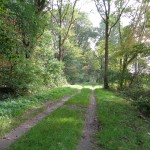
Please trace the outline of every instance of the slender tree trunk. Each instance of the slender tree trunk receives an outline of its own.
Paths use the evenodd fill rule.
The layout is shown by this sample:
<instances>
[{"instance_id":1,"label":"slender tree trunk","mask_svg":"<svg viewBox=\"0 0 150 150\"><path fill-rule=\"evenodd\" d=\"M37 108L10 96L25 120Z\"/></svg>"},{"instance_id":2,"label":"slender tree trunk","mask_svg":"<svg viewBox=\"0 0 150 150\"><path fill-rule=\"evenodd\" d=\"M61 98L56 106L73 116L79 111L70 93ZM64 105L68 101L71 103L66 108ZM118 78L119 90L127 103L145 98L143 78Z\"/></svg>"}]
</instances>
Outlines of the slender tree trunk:
<instances>
[{"instance_id":1,"label":"slender tree trunk","mask_svg":"<svg viewBox=\"0 0 150 150\"><path fill-rule=\"evenodd\" d=\"M122 89L124 85L125 75L127 67L127 62L126 57L123 61L121 74L120 83L120 89Z\"/></svg>"},{"instance_id":2,"label":"slender tree trunk","mask_svg":"<svg viewBox=\"0 0 150 150\"><path fill-rule=\"evenodd\" d=\"M62 39L61 35L59 35L59 53L58 60L61 61L62 61L62 47L61 43Z\"/></svg>"},{"instance_id":3,"label":"slender tree trunk","mask_svg":"<svg viewBox=\"0 0 150 150\"><path fill-rule=\"evenodd\" d=\"M109 42L108 44L109 40L109 32L108 34L109 30L109 23L108 18L106 22L105 35L105 64L104 77L104 89L109 89L108 80L108 46Z\"/></svg>"},{"instance_id":4,"label":"slender tree trunk","mask_svg":"<svg viewBox=\"0 0 150 150\"><path fill-rule=\"evenodd\" d=\"M122 69L122 59L120 59L120 72Z\"/></svg>"},{"instance_id":5,"label":"slender tree trunk","mask_svg":"<svg viewBox=\"0 0 150 150\"><path fill-rule=\"evenodd\" d=\"M121 73L120 84L120 89L122 89L124 81L124 77L125 69L124 67Z\"/></svg>"},{"instance_id":6,"label":"slender tree trunk","mask_svg":"<svg viewBox=\"0 0 150 150\"><path fill-rule=\"evenodd\" d=\"M59 33L58 39L59 37L59 41L57 42L59 42L58 45L59 50L58 59L60 61L62 61L62 38L61 31ZM58 6L59 18L59 25L60 31L62 27L62 0L60 0L60 6Z\"/></svg>"}]
</instances>

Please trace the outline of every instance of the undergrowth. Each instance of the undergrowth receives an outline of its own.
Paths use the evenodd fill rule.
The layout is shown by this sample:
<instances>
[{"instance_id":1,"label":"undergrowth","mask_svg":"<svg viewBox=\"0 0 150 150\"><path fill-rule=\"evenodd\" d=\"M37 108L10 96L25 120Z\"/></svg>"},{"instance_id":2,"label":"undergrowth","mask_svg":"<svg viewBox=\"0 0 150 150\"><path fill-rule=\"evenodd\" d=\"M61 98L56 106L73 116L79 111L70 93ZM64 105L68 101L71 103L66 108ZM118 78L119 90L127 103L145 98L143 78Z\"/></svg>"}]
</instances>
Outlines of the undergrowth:
<instances>
[{"instance_id":1,"label":"undergrowth","mask_svg":"<svg viewBox=\"0 0 150 150\"><path fill-rule=\"evenodd\" d=\"M28 110L42 104L42 103L50 100L55 101L56 101L63 97L71 94L78 90L68 87L59 87L61 88L56 88L51 90L40 92L42 93L38 93L31 96L22 97L15 99L7 99L6 101L2 101L0 104L0 136L9 131L14 127L18 125L17 121L18 119L21 124L22 120L21 122L22 119L21 116Z\"/></svg>"},{"instance_id":2,"label":"undergrowth","mask_svg":"<svg viewBox=\"0 0 150 150\"><path fill-rule=\"evenodd\" d=\"M137 106L138 110L146 116L150 117L150 91L149 89L145 89L140 87L133 87L135 88L130 88L126 89L128 88L122 90L121 93L122 94L127 97L127 98L132 100L132 103L136 108Z\"/></svg>"}]
</instances>

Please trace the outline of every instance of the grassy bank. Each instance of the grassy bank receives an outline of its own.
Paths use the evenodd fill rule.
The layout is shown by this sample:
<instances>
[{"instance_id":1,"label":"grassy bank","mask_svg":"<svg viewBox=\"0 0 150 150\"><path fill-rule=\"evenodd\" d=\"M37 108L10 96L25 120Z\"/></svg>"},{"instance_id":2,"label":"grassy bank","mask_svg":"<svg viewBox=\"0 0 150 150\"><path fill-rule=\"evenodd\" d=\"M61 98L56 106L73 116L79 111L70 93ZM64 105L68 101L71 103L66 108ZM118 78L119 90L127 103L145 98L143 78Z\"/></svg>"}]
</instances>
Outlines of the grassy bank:
<instances>
[{"instance_id":1,"label":"grassy bank","mask_svg":"<svg viewBox=\"0 0 150 150\"><path fill-rule=\"evenodd\" d=\"M87 89L83 89L81 93L77 95L72 98L67 102L66 102L64 106L54 111L54 112L44 119L38 124L33 128L24 136L15 143L13 144L9 150L17 150L19 149L24 150L28 149L29 150L40 150L38 149L45 150L49 150L47 149L54 150L75 150L78 143L82 135L82 133L84 121L85 114L88 107L91 93L91 90Z\"/></svg>"},{"instance_id":2,"label":"grassy bank","mask_svg":"<svg viewBox=\"0 0 150 150\"><path fill-rule=\"evenodd\" d=\"M0 102L0 136L4 135L5 133L9 131L13 128L17 126L21 123L25 121L27 119L22 118L22 115L30 109L34 108L49 100L54 101L56 101L68 95L75 93L77 90L77 89L69 87L62 87L60 88L56 88L52 90L45 91L31 96L21 97L17 99L9 99L5 101ZM37 109L33 116L46 109L46 107L42 107L44 108Z\"/></svg>"},{"instance_id":3,"label":"grassy bank","mask_svg":"<svg viewBox=\"0 0 150 150\"><path fill-rule=\"evenodd\" d=\"M130 105L130 103L123 99L117 96L112 92L100 89L98 89L95 91L97 102L97 109L98 107L97 113L98 119L100 123L100 129L96 135L97 139L98 149L102 148L108 150L146 150L150 149L150 120L144 120L140 118L139 113L135 108Z\"/></svg>"}]
</instances>

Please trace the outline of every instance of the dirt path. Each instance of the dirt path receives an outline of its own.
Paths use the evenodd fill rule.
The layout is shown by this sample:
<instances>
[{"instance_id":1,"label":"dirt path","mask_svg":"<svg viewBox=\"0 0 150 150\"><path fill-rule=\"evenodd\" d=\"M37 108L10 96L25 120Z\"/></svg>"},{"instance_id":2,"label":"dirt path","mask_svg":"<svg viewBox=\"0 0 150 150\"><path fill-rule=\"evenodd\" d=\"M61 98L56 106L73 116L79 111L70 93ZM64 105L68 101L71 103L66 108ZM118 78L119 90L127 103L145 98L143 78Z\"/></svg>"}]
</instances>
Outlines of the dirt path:
<instances>
[{"instance_id":1,"label":"dirt path","mask_svg":"<svg viewBox=\"0 0 150 150\"><path fill-rule=\"evenodd\" d=\"M48 105L48 108L44 111L31 119L27 121L18 127L14 129L10 132L5 135L5 136L0 138L0 150L3 150L7 148L14 142L19 138L33 127L40 121L50 113L55 110L61 106L72 97L76 95L78 93L76 93L72 95L64 98L60 101L56 103L50 104L52 105ZM80 93L80 90L77 92Z\"/></svg>"},{"instance_id":2,"label":"dirt path","mask_svg":"<svg viewBox=\"0 0 150 150\"><path fill-rule=\"evenodd\" d=\"M98 124L96 118L96 101L94 95L94 91L92 91L92 94L90 104L89 110L86 116L85 125L84 124L83 134L82 138L77 148L77 150L92 150L94 145L94 140L93 136L94 134L98 129Z\"/></svg>"}]
</instances>

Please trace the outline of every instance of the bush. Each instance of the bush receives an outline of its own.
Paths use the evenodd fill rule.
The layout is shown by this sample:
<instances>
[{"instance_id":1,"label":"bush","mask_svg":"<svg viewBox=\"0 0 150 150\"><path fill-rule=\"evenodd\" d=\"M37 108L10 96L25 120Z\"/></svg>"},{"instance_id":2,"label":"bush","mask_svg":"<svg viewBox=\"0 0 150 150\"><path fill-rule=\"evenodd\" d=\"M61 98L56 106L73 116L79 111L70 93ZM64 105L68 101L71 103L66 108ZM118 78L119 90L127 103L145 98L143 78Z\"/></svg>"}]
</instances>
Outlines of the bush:
<instances>
[{"instance_id":1,"label":"bush","mask_svg":"<svg viewBox=\"0 0 150 150\"><path fill-rule=\"evenodd\" d=\"M145 88L135 87L133 88L126 88L121 91L121 93L130 98L134 100L136 100L140 97L142 96L143 97L150 97L150 91L148 90L143 89Z\"/></svg>"},{"instance_id":2,"label":"bush","mask_svg":"<svg viewBox=\"0 0 150 150\"><path fill-rule=\"evenodd\" d=\"M141 112L145 115L148 116L150 116L150 91L143 88L137 87L132 88L124 89L125 90L121 91L122 94L133 100L133 102L132 102L134 106L136 106L139 110Z\"/></svg>"},{"instance_id":3,"label":"bush","mask_svg":"<svg viewBox=\"0 0 150 150\"><path fill-rule=\"evenodd\" d=\"M146 97L142 97L142 95L138 100L133 102L133 103L140 111L141 112L146 115L150 117L150 98Z\"/></svg>"},{"instance_id":4,"label":"bush","mask_svg":"<svg viewBox=\"0 0 150 150\"><path fill-rule=\"evenodd\" d=\"M24 58L24 59L16 61L18 62L14 64L11 69L1 72L0 75L2 82L0 89L0 93L1 93L1 89L10 89L15 92L10 92L5 90L0 96L1 98L5 98L5 96L3 97L4 94L8 94L23 95L28 93L29 91L30 93L40 91L41 89L50 88L56 87L64 84L65 83L66 83L65 79L63 75L63 64L57 60L53 58L53 59L48 61L46 65L43 65L43 63L39 64L34 62L34 60L29 60Z\"/></svg>"}]
</instances>

